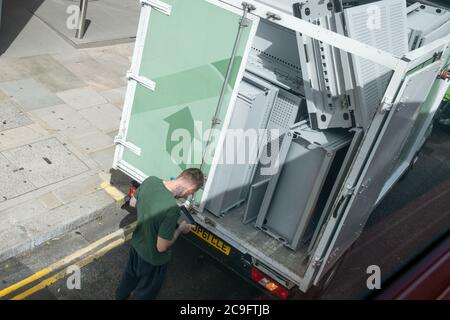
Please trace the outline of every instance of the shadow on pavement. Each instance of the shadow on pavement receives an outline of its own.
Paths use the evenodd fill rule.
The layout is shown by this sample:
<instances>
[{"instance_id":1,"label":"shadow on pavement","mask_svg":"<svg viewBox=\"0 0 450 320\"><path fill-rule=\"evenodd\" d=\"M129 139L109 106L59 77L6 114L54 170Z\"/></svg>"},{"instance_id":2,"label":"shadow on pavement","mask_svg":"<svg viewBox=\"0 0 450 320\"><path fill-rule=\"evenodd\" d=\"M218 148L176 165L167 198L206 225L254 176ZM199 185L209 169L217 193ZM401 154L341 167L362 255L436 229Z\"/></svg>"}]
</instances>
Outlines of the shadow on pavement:
<instances>
[{"instance_id":1,"label":"shadow on pavement","mask_svg":"<svg viewBox=\"0 0 450 320\"><path fill-rule=\"evenodd\" d=\"M42 4L46 0L29 0L25 1L3 0L3 6L2 15L0 31L0 56L7 50L24 28L32 17L34 13ZM7 20L11 20L15 22L12 23L7 23Z\"/></svg>"}]
</instances>

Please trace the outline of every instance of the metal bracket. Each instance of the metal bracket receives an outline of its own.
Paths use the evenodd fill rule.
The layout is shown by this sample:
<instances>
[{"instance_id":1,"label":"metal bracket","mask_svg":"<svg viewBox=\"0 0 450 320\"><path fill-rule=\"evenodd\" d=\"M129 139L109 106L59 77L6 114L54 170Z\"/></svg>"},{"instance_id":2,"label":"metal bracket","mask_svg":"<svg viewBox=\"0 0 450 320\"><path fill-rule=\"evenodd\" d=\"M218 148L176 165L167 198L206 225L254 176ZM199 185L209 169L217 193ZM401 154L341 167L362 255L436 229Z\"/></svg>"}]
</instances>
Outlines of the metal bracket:
<instances>
[{"instance_id":1,"label":"metal bracket","mask_svg":"<svg viewBox=\"0 0 450 320\"><path fill-rule=\"evenodd\" d=\"M213 127L217 125L220 125L221 124L221 120L219 118L215 117L212 119L212 125Z\"/></svg>"},{"instance_id":2,"label":"metal bracket","mask_svg":"<svg viewBox=\"0 0 450 320\"><path fill-rule=\"evenodd\" d=\"M156 83L153 81L145 77L141 76L139 76L130 71L128 72L127 73L127 79L129 80L133 80L137 82L145 87L150 90L155 91L156 87Z\"/></svg>"},{"instance_id":3,"label":"metal bracket","mask_svg":"<svg viewBox=\"0 0 450 320\"><path fill-rule=\"evenodd\" d=\"M347 185L345 189L345 194L343 195L348 196L354 194L356 187L354 186Z\"/></svg>"},{"instance_id":4,"label":"metal bracket","mask_svg":"<svg viewBox=\"0 0 450 320\"><path fill-rule=\"evenodd\" d=\"M323 258L322 258L315 256L312 262L313 269L314 268L316 268L320 267L323 263Z\"/></svg>"},{"instance_id":5,"label":"metal bracket","mask_svg":"<svg viewBox=\"0 0 450 320\"><path fill-rule=\"evenodd\" d=\"M141 156L141 148L140 148L133 144L129 142L127 142L121 137L123 136L118 136L114 139L114 143L117 145L121 145L129 150L138 156Z\"/></svg>"},{"instance_id":6,"label":"metal bracket","mask_svg":"<svg viewBox=\"0 0 450 320\"><path fill-rule=\"evenodd\" d=\"M282 19L279 15L272 12L267 12L266 15L268 20L281 21Z\"/></svg>"},{"instance_id":7,"label":"metal bracket","mask_svg":"<svg viewBox=\"0 0 450 320\"><path fill-rule=\"evenodd\" d=\"M256 10L256 9L255 5L252 4L247 2L243 2L242 5L245 11L246 10L248 12L250 12Z\"/></svg>"},{"instance_id":8,"label":"metal bracket","mask_svg":"<svg viewBox=\"0 0 450 320\"><path fill-rule=\"evenodd\" d=\"M171 15L172 7L172 6L159 0L140 0L142 6L147 5L158 11L163 13L167 15Z\"/></svg>"},{"instance_id":9,"label":"metal bracket","mask_svg":"<svg viewBox=\"0 0 450 320\"><path fill-rule=\"evenodd\" d=\"M387 112L385 111L390 111L392 108L394 104L392 101L385 99L382 104L383 104L383 106L381 110L382 113Z\"/></svg>"}]
</instances>

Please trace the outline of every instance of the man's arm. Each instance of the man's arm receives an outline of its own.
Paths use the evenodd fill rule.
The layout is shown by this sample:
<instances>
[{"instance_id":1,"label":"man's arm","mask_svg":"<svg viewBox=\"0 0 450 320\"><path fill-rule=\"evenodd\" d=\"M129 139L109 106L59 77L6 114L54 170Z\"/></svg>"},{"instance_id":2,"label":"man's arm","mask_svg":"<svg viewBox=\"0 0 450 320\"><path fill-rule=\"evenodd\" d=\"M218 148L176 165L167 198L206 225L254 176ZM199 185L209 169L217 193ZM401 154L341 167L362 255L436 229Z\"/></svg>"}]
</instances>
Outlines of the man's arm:
<instances>
[{"instance_id":1,"label":"man's arm","mask_svg":"<svg viewBox=\"0 0 450 320\"><path fill-rule=\"evenodd\" d=\"M196 226L187 224L185 221L182 221L179 226L175 231L172 240L167 240L158 236L157 241L157 248L158 252L162 253L165 252L170 249L170 248L176 241L180 235L181 234L187 234L192 231L192 229Z\"/></svg>"}]
</instances>

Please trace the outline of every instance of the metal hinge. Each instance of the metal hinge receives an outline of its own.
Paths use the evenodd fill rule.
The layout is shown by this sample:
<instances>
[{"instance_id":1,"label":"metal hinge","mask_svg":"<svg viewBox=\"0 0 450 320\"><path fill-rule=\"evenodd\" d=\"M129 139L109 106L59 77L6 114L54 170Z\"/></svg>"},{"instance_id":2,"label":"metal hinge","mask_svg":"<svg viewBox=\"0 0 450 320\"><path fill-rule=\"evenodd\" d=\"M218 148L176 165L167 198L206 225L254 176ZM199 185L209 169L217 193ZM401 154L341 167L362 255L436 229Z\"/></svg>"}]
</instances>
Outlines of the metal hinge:
<instances>
[{"instance_id":1,"label":"metal hinge","mask_svg":"<svg viewBox=\"0 0 450 320\"><path fill-rule=\"evenodd\" d=\"M163 13L167 15L171 15L172 7L172 6L168 4L158 0L141 0L141 5L147 5L158 11Z\"/></svg>"},{"instance_id":2,"label":"metal hinge","mask_svg":"<svg viewBox=\"0 0 450 320\"><path fill-rule=\"evenodd\" d=\"M347 185L345 189L345 191L344 196L348 196L354 194L355 188L355 186L353 186Z\"/></svg>"},{"instance_id":3,"label":"metal hinge","mask_svg":"<svg viewBox=\"0 0 450 320\"><path fill-rule=\"evenodd\" d=\"M121 136L117 136L114 140L114 144L123 146L124 147L128 149L132 152L138 156L142 155L141 154L141 148L140 148L133 144L124 140Z\"/></svg>"},{"instance_id":4,"label":"metal hinge","mask_svg":"<svg viewBox=\"0 0 450 320\"><path fill-rule=\"evenodd\" d=\"M250 12L256 10L256 6L252 4L247 2L243 2L242 5L244 10L248 12Z\"/></svg>"},{"instance_id":5,"label":"metal hinge","mask_svg":"<svg viewBox=\"0 0 450 320\"><path fill-rule=\"evenodd\" d=\"M391 110L394 104L392 101L385 99L383 102L383 106L381 110L382 112L389 111Z\"/></svg>"},{"instance_id":6,"label":"metal hinge","mask_svg":"<svg viewBox=\"0 0 450 320\"><path fill-rule=\"evenodd\" d=\"M220 125L221 124L221 120L218 118L216 117L212 119L212 125L213 127L217 125Z\"/></svg>"},{"instance_id":7,"label":"metal hinge","mask_svg":"<svg viewBox=\"0 0 450 320\"><path fill-rule=\"evenodd\" d=\"M277 14L272 12L268 12L267 11L266 16L268 20L280 21L282 20L281 16L280 16Z\"/></svg>"},{"instance_id":8,"label":"metal hinge","mask_svg":"<svg viewBox=\"0 0 450 320\"><path fill-rule=\"evenodd\" d=\"M133 80L137 82L143 86L150 90L155 91L156 87L156 83L153 81L145 77L136 75L132 71L128 71L127 74L127 79L129 80Z\"/></svg>"},{"instance_id":9,"label":"metal hinge","mask_svg":"<svg viewBox=\"0 0 450 320\"><path fill-rule=\"evenodd\" d=\"M312 262L313 269L314 268L319 268L323 263L323 258L316 257L315 256Z\"/></svg>"},{"instance_id":10,"label":"metal hinge","mask_svg":"<svg viewBox=\"0 0 450 320\"><path fill-rule=\"evenodd\" d=\"M434 62L441 59L443 54L443 51L439 52L436 52L433 56L433 62Z\"/></svg>"}]
</instances>

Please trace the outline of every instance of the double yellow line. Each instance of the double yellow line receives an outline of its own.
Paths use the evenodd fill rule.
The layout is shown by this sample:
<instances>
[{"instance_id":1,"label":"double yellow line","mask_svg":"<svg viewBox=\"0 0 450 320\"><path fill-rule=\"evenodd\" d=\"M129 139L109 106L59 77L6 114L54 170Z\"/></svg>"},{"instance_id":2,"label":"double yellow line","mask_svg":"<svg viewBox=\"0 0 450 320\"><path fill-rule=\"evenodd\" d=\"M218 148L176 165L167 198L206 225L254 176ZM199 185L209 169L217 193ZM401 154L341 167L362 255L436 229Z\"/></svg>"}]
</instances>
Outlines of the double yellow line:
<instances>
[{"instance_id":1,"label":"double yellow line","mask_svg":"<svg viewBox=\"0 0 450 320\"><path fill-rule=\"evenodd\" d=\"M89 264L113 249L123 244L131 238L131 232L135 227L136 223L132 223L126 227L118 230L98 240L86 247L81 249L22 280L4 289L0 290L0 299L14 293L18 290L43 278L57 271L57 273L26 290L12 297L11 300L22 300L43 289L51 285L60 279L64 278L67 275L65 267L71 265L75 265L81 268ZM104 247L103 245L107 243ZM89 253L89 255L84 256Z\"/></svg>"}]
</instances>

